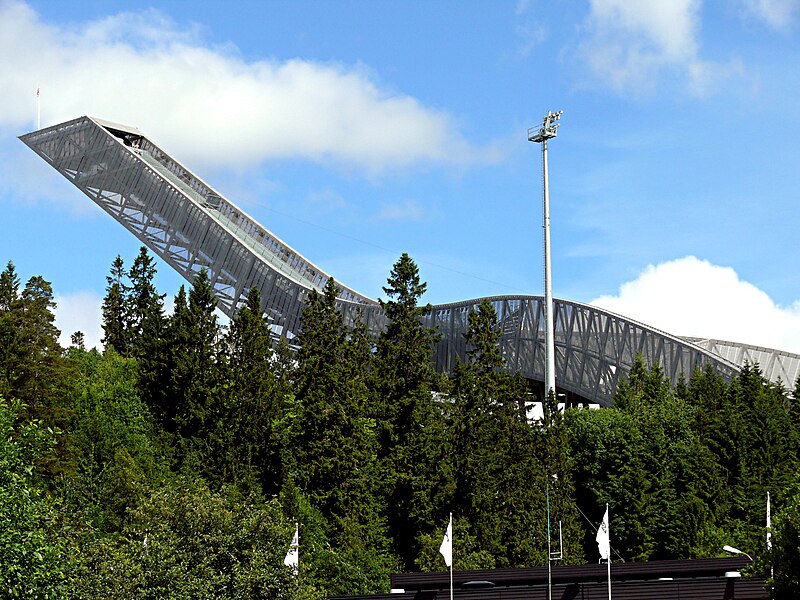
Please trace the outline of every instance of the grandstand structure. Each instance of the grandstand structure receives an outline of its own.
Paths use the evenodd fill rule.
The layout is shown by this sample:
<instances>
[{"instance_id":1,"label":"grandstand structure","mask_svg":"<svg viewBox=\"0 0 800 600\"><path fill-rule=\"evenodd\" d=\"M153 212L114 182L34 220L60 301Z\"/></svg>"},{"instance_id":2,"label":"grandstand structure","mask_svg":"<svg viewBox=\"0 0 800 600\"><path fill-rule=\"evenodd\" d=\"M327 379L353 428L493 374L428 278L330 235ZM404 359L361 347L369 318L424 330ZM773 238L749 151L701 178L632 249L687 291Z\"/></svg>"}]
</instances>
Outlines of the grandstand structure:
<instances>
[{"instance_id":1,"label":"grandstand structure","mask_svg":"<svg viewBox=\"0 0 800 600\"><path fill-rule=\"evenodd\" d=\"M190 282L201 269L207 270L221 310L231 317L252 287L258 288L274 335L293 339L299 332L302 307L312 289L321 290L331 277L170 156L136 128L85 116L20 136L23 142ZM672 383L709 364L726 379L734 376L745 362L758 363L768 379L791 387L800 373L800 355L725 341L678 337L596 307L562 299L554 299L556 381L559 392L578 400L609 406L621 377L628 373L638 353L650 364L660 364ZM544 305L543 297L514 295L489 297L497 312L502 335L500 341L507 369L543 383L545 370ZM424 323L443 334L433 356L437 370L447 371L466 356L465 336L469 314L482 298L434 306ZM362 319L374 336L380 334L387 320L379 303L337 282L341 291L337 302L349 324Z\"/></svg>"}]
</instances>

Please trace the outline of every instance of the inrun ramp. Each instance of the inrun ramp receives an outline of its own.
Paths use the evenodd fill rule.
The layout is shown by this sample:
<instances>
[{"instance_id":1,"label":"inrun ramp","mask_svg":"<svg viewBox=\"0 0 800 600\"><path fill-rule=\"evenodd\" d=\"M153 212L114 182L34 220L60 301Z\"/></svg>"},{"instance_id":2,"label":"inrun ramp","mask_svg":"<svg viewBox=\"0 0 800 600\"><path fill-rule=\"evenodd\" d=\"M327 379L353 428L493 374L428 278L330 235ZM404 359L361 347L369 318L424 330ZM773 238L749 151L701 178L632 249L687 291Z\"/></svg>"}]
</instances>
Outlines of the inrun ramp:
<instances>
[{"instance_id":1,"label":"inrun ramp","mask_svg":"<svg viewBox=\"0 0 800 600\"><path fill-rule=\"evenodd\" d=\"M85 116L21 136L23 142L190 282L201 269L207 270L221 309L231 317L252 286L258 288L274 333L291 339L298 334L304 301L312 289L321 290L330 276L261 225L150 140L136 128ZM591 402L609 406L621 376L628 373L639 352L648 364L661 364L667 377L675 384L682 373L688 378L695 368L711 364L717 372L728 379L740 369L729 351L717 354L714 349L744 346L719 342L702 346L592 306L555 299L556 380L558 388ZM489 298L497 311L502 334L500 342L508 370L540 382L544 380L544 299L537 296L498 296ZM438 370L447 371L466 356L465 335L469 313L481 302L481 298L435 306L424 323L443 334L433 357ZM339 304L349 324L360 318L376 336L387 322L379 303L337 282L341 290ZM771 371L796 379L800 365L799 355L773 351L769 359L779 365ZM745 351L736 356L752 356Z\"/></svg>"}]
</instances>

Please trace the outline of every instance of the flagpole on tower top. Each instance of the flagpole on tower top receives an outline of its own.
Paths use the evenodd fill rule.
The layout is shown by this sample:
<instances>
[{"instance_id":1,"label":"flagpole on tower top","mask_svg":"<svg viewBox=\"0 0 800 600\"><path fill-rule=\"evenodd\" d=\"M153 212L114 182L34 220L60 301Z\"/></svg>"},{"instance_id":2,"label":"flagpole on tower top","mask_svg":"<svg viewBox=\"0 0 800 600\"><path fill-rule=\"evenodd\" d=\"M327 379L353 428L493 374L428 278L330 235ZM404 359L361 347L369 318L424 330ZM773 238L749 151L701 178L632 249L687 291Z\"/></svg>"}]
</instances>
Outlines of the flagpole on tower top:
<instances>
[{"instance_id":1,"label":"flagpole on tower top","mask_svg":"<svg viewBox=\"0 0 800 600\"><path fill-rule=\"evenodd\" d=\"M40 91L40 87L37 86L36 94L37 104L37 130L41 129L40 121L41 113Z\"/></svg>"}]
</instances>

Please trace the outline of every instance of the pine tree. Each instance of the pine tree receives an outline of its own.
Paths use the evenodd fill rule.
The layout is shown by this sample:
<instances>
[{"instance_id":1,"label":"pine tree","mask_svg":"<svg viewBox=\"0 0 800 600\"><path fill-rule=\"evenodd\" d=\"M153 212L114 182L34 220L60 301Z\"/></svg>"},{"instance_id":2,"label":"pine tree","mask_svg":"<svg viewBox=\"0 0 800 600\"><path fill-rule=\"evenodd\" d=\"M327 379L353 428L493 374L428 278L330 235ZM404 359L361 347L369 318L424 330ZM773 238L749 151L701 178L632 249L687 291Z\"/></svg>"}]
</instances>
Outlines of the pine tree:
<instances>
[{"instance_id":1,"label":"pine tree","mask_svg":"<svg viewBox=\"0 0 800 600\"><path fill-rule=\"evenodd\" d=\"M9 261L5 269L0 275L0 313L6 313L12 310L15 304L19 299L19 288L20 282L13 262Z\"/></svg>"},{"instance_id":2,"label":"pine tree","mask_svg":"<svg viewBox=\"0 0 800 600\"><path fill-rule=\"evenodd\" d=\"M798 375L792 395L789 401L789 415L793 430L793 436L796 438L798 446L798 455L800 455L800 375Z\"/></svg>"},{"instance_id":3,"label":"pine tree","mask_svg":"<svg viewBox=\"0 0 800 600\"><path fill-rule=\"evenodd\" d=\"M428 284L421 282L418 268L412 259L404 252L393 267L384 291L390 299L380 301L388 320L388 326L378 340L377 351L379 377L378 386L384 401L384 425L388 429L383 432L382 451L387 454L397 444L409 438L418 428L420 420L429 416L432 399L430 393L435 377L431 363L431 355L434 343L438 338L437 334L423 325L422 318L430 313L431 305L418 306L419 300L426 290Z\"/></svg>"}]
</instances>

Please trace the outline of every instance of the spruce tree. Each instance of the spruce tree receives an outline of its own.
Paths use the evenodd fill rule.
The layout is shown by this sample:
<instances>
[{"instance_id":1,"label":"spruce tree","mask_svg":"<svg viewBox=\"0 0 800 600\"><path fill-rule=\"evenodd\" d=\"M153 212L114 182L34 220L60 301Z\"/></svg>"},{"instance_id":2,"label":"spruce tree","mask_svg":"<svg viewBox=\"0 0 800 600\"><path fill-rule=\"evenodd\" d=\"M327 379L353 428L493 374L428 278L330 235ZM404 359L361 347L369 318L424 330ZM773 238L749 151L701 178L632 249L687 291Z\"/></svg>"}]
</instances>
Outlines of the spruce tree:
<instances>
[{"instance_id":1,"label":"spruce tree","mask_svg":"<svg viewBox=\"0 0 800 600\"><path fill-rule=\"evenodd\" d=\"M20 282L13 263L9 261L5 269L0 275L0 396L11 398L11 392L16 375L16 365L20 356L18 348L21 341L20 337L19 322L21 312L19 288Z\"/></svg>"},{"instance_id":2,"label":"spruce tree","mask_svg":"<svg viewBox=\"0 0 800 600\"><path fill-rule=\"evenodd\" d=\"M222 445L220 472L229 472L228 480L258 485L259 490L271 495L279 491L281 472L278 443L273 432L273 422L278 418L281 399L278 394L278 383L272 368L274 354L268 321L262 311L260 294L257 288L252 288L231 322L225 341L227 389L221 392L224 399L218 419L217 437Z\"/></svg>"},{"instance_id":3,"label":"spruce tree","mask_svg":"<svg viewBox=\"0 0 800 600\"><path fill-rule=\"evenodd\" d=\"M159 412L166 402L165 395L169 387L169 356L167 336L167 319L164 312L164 294L159 294L154 283L156 272L155 262L143 245L129 272L130 286L128 292L128 336L131 355L137 358L139 374L137 386L141 397L155 412Z\"/></svg>"},{"instance_id":4,"label":"spruce tree","mask_svg":"<svg viewBox=\"0 0 800 600\"><path fill-rule=\"evenodd\" d=\"M21 295L20 304L21 310L17 324L19 331L18 353L12 392L13 396L25 402L34 414L38 413L47 404L49 409L53 409L54 394L59 383L61 364L61 348L58 342L60 332L54 324L55 318L53 311L56 305L53 296L51 284L39 275L29 278Z\"/></svg>"},{"instance_id":5,"label":"spruce tree","mask_svg":"<svg viewBox=\"0 0 800 600\"><path fill-rule=\"evenodd\" d=\"M103 342L107 348L112 348L122 356L130 356L131 352L130 343L130 315L128 305L129 286L125 282L127 275L122 258L118 255L112 263L111 272L106 278L107 282L106 293L102 305L102 326L104 333Z\"/></svg>"},{"instance_id":6,"label":"spruce tree","mask_svg":"<svg viewBox=\"0 0 800 600\"><path fill-rule=\"evenodd\" d=\"M374 480L375 436L365 412L367 392L365 367L367 358L358 351L363 341L359 336L352 338L344 325L343 316L335 304L339 291L331 277L321 294L312 290L303 313L298 355L297 396L301 415L294 445L296 458L296 477L298 485L329 520L328 536L335 544L347 538L351 542L369 533L378 519L371 486Z\"/></svg>"},{"instance_id":7,"label":"spruce tree","mask_svg":"<svg viewBox=\"0 0 800 600\"><path fill-rule=\"evenodd\" d=\"M522 377L500 371L503 361L499 345L500 332L495 308L485 299L468 316L468 329L465 335L468 362L457 365L453 375L452 396L455 412L451 429L453 434L455 487L453 502L455 515L465 517L462 526L469 529L463 533L473 536L481 552L472 558L491 557L492 564L501 567L527 566L542 562L545 557L545 530L541 512L544 505L544 471L536 449L534 435L527 422L524 410L527 388ZM489 567L491 564L480 564L475 567Z\"/></svg>"},{"instance_id":8,"label":"spruce tree","mask_svg":"<svg viewBox=\"0 0 800 600\"><path fill-rule=\"evenodd\" d=\"M163 335L164 316L163 307L164 295L158 294L154 282L156 271L154 260L147 251L146 247L142 246L138 255L132 265L128 275L130 282L128 293L128 315L127 324L129 331L128 336L133 356L138 358L158 353L158 338Z\"/></svg>"},{"instance_id":9,"label":"spruce tree","mask_svg":"<svg viewBox=\"0 0 800 600\"><path fill-rule=\"evenodd\" d=\"M376 382L377 396L382 401L379 410L380 432L380 452L387 478L387 500L389 529L397 552L405 568L411 569L421 547L420 535L431 531L446 518L448 507L441 505L442 494L448 483L442 455L445 434L441 412L435 402L432 391L436 376L431 363L431 353L438 336L435 331L424 326L422 320L431 310L430 305L419 306L419 302L428 285L420 280L418 267L405 252L393 266L384 291L389 299L381 302L389 323L377 342Z\"/></svg>"},{"instance_id":10,"label":"spruce tree","mask_svg":"<svg viewBox=\"0 0 800 600\"><path fill-rule=\"evenodd\" d=\"M203 438L209 431L211 412L216 401L215 388L219 383L217 342L219 331L215 312L216 302L207 271L203 268L194 279L187 301L183 286L176 297L174 312L169 325L171 380L171 396L166 402L174 404L174 418L179 432L186 438Z\"/></svg>"}]
</instances>

